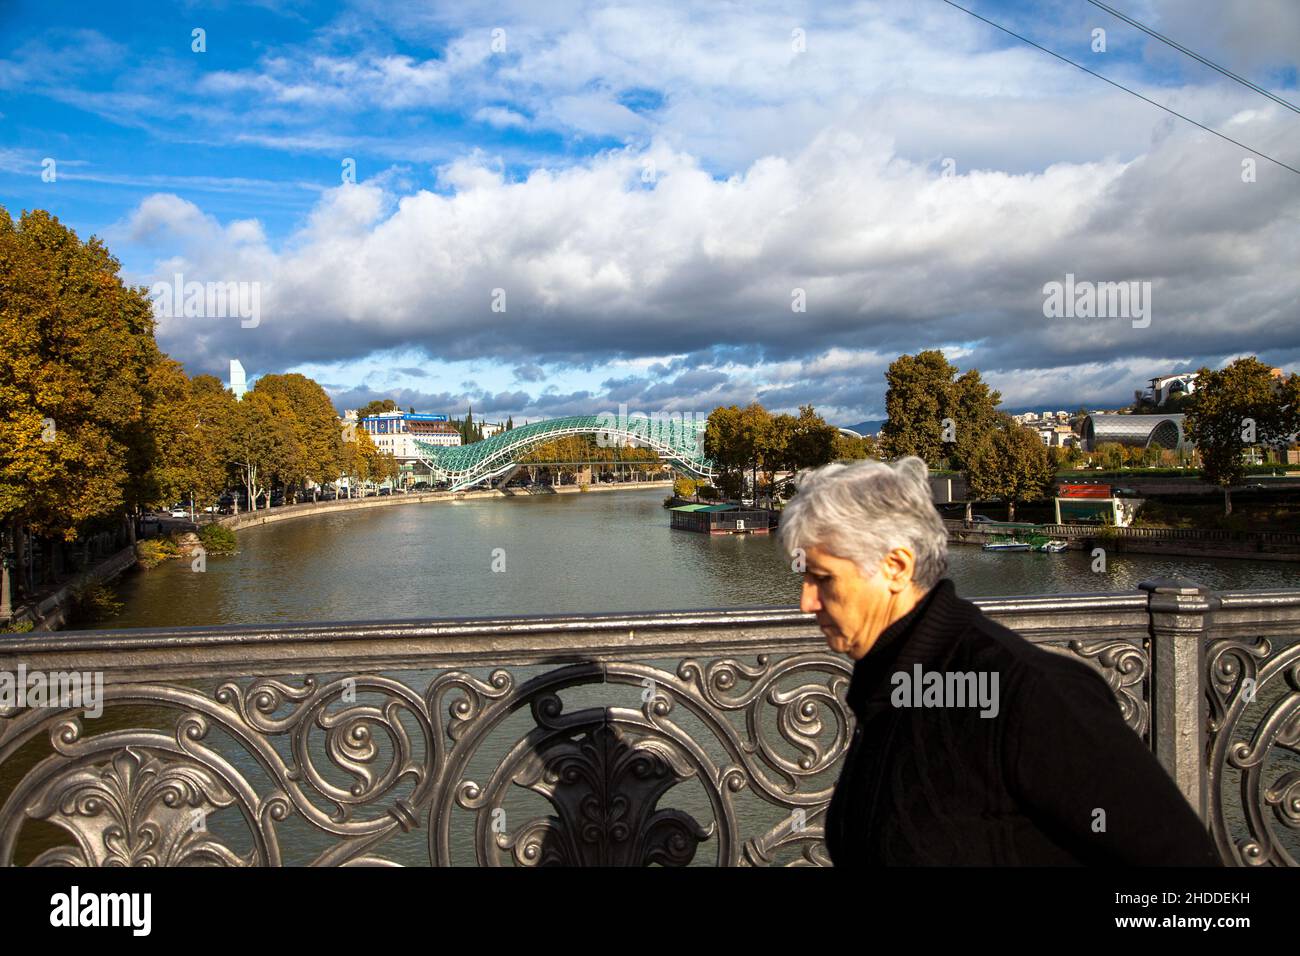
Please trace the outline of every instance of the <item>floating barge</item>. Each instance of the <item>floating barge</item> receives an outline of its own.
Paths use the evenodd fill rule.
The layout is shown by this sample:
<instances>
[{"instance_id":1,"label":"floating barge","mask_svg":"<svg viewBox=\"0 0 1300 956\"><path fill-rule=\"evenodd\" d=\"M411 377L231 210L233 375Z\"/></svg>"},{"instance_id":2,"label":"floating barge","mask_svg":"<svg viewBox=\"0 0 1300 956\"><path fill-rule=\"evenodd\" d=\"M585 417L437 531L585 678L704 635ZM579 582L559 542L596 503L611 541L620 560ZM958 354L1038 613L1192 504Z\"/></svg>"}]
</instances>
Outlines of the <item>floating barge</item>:
<instances>
[{"instance_id":1,"label":"floating barge","mask_svg":"<svg viewBox=\"0 0 1300 956\"><path fill-rule=\"evenodd\" d=\"M669 508L672 529L716 535L747 534L767 535L775 524L775 512L764 510L745 510L734 504L688 504Z\"/></svg>"}]
</instances>

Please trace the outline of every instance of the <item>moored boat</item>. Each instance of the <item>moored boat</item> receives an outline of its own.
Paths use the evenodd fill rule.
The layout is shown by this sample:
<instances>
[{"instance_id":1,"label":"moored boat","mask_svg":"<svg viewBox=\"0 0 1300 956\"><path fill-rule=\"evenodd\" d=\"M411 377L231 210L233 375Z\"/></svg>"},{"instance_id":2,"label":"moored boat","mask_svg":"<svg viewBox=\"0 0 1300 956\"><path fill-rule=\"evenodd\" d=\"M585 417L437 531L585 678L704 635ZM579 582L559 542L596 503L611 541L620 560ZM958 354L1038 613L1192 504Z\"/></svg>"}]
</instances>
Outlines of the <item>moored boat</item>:
<instances>
[{"instance_id":1,"label":"moored boat","mask_svg":"<svg viewBox=\"0 0 1300 956\"><path fill-rule=\"evenodd\" d=\"M1026 542L1012 540L1008 541L991 542L985 543L981 548L985 551L994 551L998 552L1011 551L1031 551L1032 545Z\"/></svg>"}]
</instances>

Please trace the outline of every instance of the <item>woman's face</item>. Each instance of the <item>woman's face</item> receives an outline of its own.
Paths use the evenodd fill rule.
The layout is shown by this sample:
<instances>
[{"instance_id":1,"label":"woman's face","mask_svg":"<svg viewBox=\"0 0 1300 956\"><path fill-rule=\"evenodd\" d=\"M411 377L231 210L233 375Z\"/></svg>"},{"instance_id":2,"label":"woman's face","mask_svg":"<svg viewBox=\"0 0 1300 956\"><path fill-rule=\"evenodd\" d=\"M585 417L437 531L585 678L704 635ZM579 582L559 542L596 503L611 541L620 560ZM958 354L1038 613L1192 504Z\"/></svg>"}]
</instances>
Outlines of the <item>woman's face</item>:
<instances>
[{"instance_id":1,"label":"woman's face","mask_svg":"<svg viewBox=\"0 0 1300 956\"><path fill-rule=\"evenodd\" d=\"M856 661L866 655L884 630L894 621L907 612L916 601L911 582L912 556L904 549L897 549L886 556L877 572L868 578L864 577L855 562L834 555L822 548L814 546L805 551L806 570L803 578L800 607L803 612L814 614L831 650L846 654Z\"/></svg>"}]
</instances>

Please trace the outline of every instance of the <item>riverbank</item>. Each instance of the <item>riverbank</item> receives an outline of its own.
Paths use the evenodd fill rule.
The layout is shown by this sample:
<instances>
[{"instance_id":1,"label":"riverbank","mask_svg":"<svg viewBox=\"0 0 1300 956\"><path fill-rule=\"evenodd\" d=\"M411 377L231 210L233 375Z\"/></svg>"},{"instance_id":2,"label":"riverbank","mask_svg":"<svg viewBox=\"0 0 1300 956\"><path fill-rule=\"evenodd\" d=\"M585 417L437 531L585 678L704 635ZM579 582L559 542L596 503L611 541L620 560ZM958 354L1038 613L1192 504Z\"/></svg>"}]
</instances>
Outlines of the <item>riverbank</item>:
<instances>
[{"instance_id":1,"label":"riverbank","mask_svg":"<svg viewBox=\"0 0 1300 956\"><path fill-rule=\"evenodd\" d=\"M1300 532L1244 532L1209 529L1134 527L1122 528L1079 525L1029 524L969 524L961 520L944 519L950 543L983 544L1021 531L1065 540L1071 550L1089 550L1100 547L1111 553L1131 553L1168 556L1227 558L1231 559L1300 562Z\"/></svg>"},{"instance_id":2,"label":"riverbank","mask_svg":"<svg viewBox=\"0 0 1300 956\"><path fill-rule=\"evenodd\" d=\"M245 528L296 518L368 509L427 503L504 498L548 497L569 494L584 494L671 488L673 483L671 478L660 481L616 483L607 485L597 484L584 487L573 485L479 490L456 492L440 491L303 503L219 518L219 523L235 531Z\"/></svg>"},{"instance_id":3,"label":"riverbank","mask_svg":"<svg viewBox=\"0 0 1300 956\"><path fill-rule=\"evenodd\" d=\"M90 588L111 582L136 564L135 547L127 547L113 554L65 582L52 593L35 602L18 607L7 625L8 630L20 633L54 631L64 628L82 595Z\"/></svg>"}]
</instances>

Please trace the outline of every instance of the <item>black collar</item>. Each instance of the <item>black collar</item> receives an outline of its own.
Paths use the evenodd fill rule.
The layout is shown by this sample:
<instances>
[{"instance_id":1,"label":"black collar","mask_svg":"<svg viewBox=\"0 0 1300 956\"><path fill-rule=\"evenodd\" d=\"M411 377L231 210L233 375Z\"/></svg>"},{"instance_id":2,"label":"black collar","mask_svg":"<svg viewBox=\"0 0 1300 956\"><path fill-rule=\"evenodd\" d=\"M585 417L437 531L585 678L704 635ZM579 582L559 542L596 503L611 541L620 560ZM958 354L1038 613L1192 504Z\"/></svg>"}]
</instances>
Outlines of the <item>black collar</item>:
<instances>
[{"instance_id":1,"label":"black collar","mask_svg":"<svg viewBox=\"0 0 1300 956\"><path fill-rule=\"evenodd\" d=\"M971 613L978 609L958 597L951 579L942 579L905 615L885 629L868 653L856 662L847 695L847 703L861 721L888 705L892 674L898 671L910 671L915 663L927 664L942 659L952 647L955 638L968 625Z\"/></svg>"}]
</instances>

